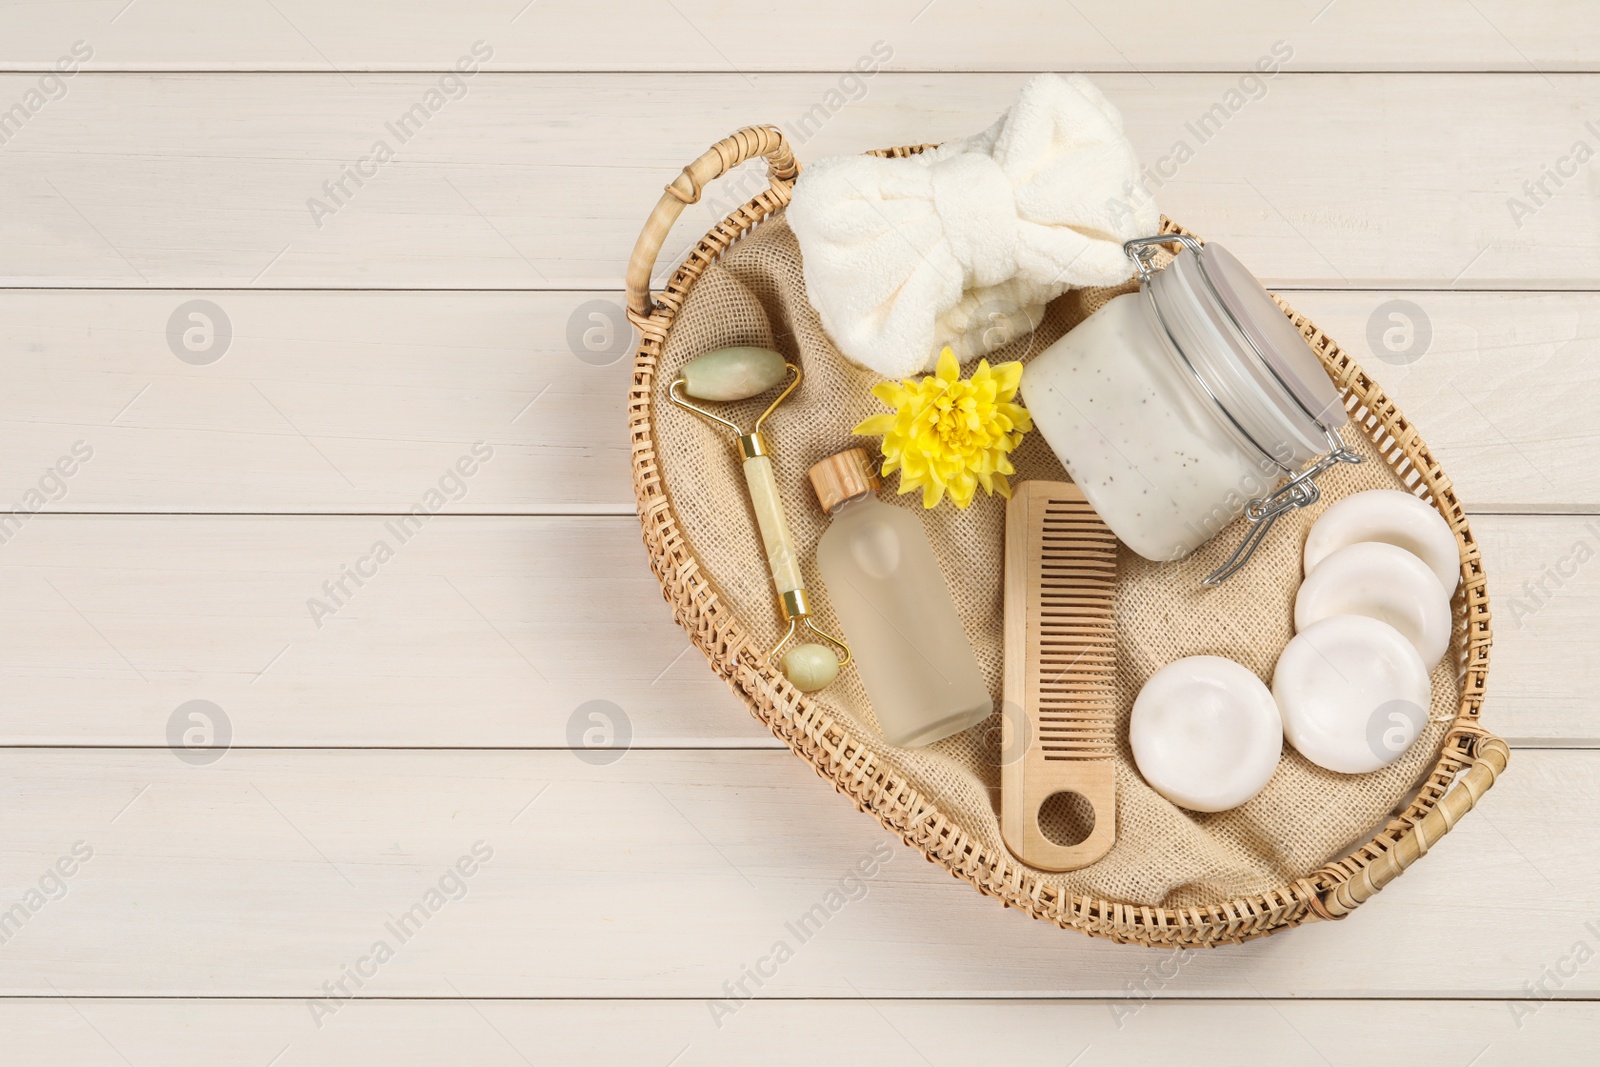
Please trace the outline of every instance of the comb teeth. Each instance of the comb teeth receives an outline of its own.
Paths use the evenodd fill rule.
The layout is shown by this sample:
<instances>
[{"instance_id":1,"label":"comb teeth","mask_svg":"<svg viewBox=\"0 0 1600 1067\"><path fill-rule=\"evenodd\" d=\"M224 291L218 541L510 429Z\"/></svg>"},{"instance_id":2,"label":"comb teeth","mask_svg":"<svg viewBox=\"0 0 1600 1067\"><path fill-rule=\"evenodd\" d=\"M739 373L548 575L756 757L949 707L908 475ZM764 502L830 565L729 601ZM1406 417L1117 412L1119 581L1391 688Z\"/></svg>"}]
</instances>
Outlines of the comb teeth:
<instances>
[{"instance_id":1,"label":"comb teeth","mask_svg":"<svg viewBox=\"0 0 1600 1067\"><path fill-rule=\"evenodd\" d=\"M1017 486L1007 510L1005 580L1005 701L1001 754L1001 830L1008 847L1026 863L1043 870L1073 871L1097 861L1115 841L1114 682L1115 662L1114 605L1117 541L1074 484L1030 480ZM1057 793L1075 793L1093 812L1089 829L1068 827L1056 814L1045 816L1048 801ZM1081 840L1066 840L1068 829L1082 830Z\"/></svg>"},{"instance_id":2,"label":"comb teeth","mask_svg":"<svg viewBox=\"0 0 1600 1067\"><path fill-rule=\"evenodd\" d=\"M1036 675L1030 679L1036 698L1032 719L1037 732L1034 740L1046 760L1111 759L1114 744L1112 687L1114 641L1111 600L1114 587L1117 540L1085 500L1056 492L1042 494L1031 511L1036 520L1038 550L1035 591L1030 594L1028 635L1031 644L1038 649Z\"/></svg>"}]
</instances>

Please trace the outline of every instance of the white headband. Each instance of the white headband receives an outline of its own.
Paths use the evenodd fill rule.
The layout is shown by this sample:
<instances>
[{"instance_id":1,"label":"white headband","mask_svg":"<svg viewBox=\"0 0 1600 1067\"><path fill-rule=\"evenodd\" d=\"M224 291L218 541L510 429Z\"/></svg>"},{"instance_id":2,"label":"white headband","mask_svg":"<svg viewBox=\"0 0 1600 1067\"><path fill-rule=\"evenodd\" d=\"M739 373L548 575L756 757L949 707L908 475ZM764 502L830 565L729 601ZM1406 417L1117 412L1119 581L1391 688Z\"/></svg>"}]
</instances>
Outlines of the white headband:
<instances>
[{"instance_id":1,"label":"white headband","mask_svg":"<svg viewBox=\"0 0 1600 1067\"><path fill-rule=\"evenodd\" d=\"M934 368L941 347L949 344L963 363L1038 325L1047 302L1072 287L1117 285L1132 276L1132 264L1121 248L1123 241L1155 233L1159 223L1154 203L1138 187L1139 165L1116 110L1086 78L1042 74L1027 82L1016 104L983 134L898 160L852 155L821 160L801 173L786 217L801 246L808 295L830 337L847 357L888 377L903 377Z\"/></svg>"}]
</instances>

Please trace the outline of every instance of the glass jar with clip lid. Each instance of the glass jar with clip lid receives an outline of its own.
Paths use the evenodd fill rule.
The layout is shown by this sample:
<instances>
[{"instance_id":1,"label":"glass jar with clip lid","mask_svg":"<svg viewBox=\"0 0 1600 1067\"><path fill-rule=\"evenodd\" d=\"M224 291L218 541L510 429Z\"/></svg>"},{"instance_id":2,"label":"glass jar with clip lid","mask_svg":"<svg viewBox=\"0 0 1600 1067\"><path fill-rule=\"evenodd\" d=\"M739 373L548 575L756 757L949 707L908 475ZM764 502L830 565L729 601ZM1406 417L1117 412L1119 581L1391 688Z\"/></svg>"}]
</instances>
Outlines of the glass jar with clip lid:
<instances>
[{"instance_id":1,"label":"glass jar with clip lid","mask_svg":"<svg viewBox=\"0 0 1600 1067\"><path fill-rule=\"evenodd\" d=\"M1123 246L1135 264L1140 290L1115 297L1026 365L1021 388L1033 421L1101 517L1125 544L1145 558L1164 562L1185 557L1242 515L1249 520L1250 532L1229 559L1204 581L1215 586L1243 567L1279 516L1319 500L1316 478L1339 463L1361 462L1339 435L1349 416L1315 354L1258 280L1223 247L1184 235L1162 235L1131 240ZM1165 268L1153 267L1158 246L1182 246Z\"/></svg>"}]
</instances>

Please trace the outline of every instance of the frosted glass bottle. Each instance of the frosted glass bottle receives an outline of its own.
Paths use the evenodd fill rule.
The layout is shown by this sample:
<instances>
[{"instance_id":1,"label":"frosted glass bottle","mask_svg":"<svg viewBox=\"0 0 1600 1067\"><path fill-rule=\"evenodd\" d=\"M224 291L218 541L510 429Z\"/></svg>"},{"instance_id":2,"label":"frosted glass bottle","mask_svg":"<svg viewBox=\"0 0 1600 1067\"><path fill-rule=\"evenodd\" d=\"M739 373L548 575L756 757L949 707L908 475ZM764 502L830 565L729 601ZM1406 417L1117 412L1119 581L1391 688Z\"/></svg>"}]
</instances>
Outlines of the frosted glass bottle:
<instances>
[{"instance_id":1,"label":"frosted glass bottle","mask_svg":"<svg viewBox=\"0 0 1600 1067\"><path fill-rule=\"evenodd\" d=\"M876 496L877 477L864 450L858 448L829 458L810 470L813 484L832 522L819 541L816 558L827 592L853 653L854 663L887 743L901 747L918 747L948 737L985 720L992 712L992 699L920 520L912 512L887 504Z\"/></svg>"}]
</instances>

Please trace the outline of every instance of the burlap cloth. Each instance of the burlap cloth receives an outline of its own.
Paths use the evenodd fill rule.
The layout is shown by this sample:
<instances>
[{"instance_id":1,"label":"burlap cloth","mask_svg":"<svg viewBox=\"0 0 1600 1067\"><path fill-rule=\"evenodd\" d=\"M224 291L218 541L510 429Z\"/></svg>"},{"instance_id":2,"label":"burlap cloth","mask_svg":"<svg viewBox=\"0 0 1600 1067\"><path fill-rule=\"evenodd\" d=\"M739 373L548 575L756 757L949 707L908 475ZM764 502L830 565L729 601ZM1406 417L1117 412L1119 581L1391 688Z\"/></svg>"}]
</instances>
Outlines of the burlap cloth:
<instances>
[{"instance_id":1,"label":"burlap cloth","mask_svg":"<svg viewBox=\"0 0 1600 1067\"><path fill-rule=\"evenodd\" d=\"M1456 673L1466 637L1460 609L1451 652L1434 672L1431 719L1422 736L1396 763L1378 773L1350 776L1322 770L1286 745L1277 773L1256 799L1228 812L1198 815L1175 807L1143 783L1127 742L1127 719L1140 686L1159 668L1181 657L1211 653L1237 660L1269 683L1275 662L1290 637L1305 529L1333 499L1371 488L1405 488L1364 435L1352 425L1345 437L1367 460L1325 475L1323 503L1282 519L1246 570L1216 589L1204 590L1199 581L1229 555L1245 530L1238 522L1185 562L1153 564L1122 548L1117 596L1117 841L1109 855L1086 869L1066 874L1037 873L1040 880L1071 893L1142 905L1177 907L1211 904L1288 885L1356 846L1408 804L1432 766L1461 697ZM806 296L799 248L780 211L759 225L706 271L691 290L666 341L652 414L665 490L695 555L763 649L779 637L779 615L733 440L666 401L664 386L685 361L716 347L744 344L772 347L804 368L805 383L766 423L781 492L820 625L840 633L815 562L815 546L827 523L805 474L812 463L855 443L876 453L877 440L852 438L850 427L885 408L868 393L878 377L845 361L826 336ZM846 669L834 684L813 696L980 841L1003 850L999 827L998 715L980 727L920 750L892 748L880 740L872 709L854 671ZM925 512L918 492L897 498L892 475L881 496L915 512L925 526L998 707L1002 678L1004 500L982 495L964 512L947 503ZM1126 288L1072 291L1053 303L1042 327L991 356L991 362L1029 358ZM1014 453L1014 484L1031 478L1068 479L1040 434L1034 433ZM746 426L761 405L727 405Z\"/></svg>"}]
</instances>

